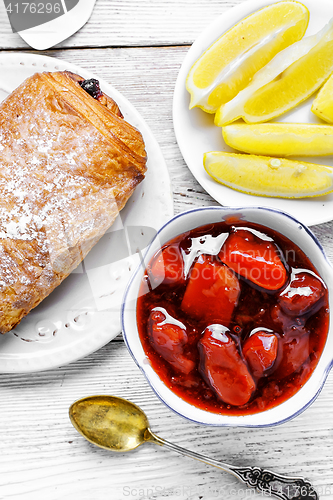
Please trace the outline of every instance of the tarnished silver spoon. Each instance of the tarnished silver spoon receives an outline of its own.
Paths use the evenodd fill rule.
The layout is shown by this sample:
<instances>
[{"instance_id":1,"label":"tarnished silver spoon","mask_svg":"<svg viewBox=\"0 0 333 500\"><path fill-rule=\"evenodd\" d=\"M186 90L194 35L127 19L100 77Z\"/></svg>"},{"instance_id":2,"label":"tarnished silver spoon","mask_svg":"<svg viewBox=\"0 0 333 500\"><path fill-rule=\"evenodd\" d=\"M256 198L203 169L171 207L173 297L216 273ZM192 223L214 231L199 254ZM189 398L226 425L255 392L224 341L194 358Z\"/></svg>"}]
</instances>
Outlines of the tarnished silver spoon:
<instances>
[{"instance_id":1,"label":"tarnished silver spoon","mask_svg":"<svg viewBox=\"0 0 333 500\"><path fill-rule=\"evenodd\" d=\"M249 487L254 488L268 496L274 496L283 500L315 500L319 498L311 484L302 477L291 477L280 475L258 467L238 467L217 461L180 447L165 440L154 434L150 429L148 420L145 414L137 405L122 398L104 395L97 395L83 398L73 403L69 410L69 415L73 425L79 433L92 443L102 448L118 452L126 452L134 449L146 442L151 442L218 468L235 476Z\"/></svg>"}]
</instances>

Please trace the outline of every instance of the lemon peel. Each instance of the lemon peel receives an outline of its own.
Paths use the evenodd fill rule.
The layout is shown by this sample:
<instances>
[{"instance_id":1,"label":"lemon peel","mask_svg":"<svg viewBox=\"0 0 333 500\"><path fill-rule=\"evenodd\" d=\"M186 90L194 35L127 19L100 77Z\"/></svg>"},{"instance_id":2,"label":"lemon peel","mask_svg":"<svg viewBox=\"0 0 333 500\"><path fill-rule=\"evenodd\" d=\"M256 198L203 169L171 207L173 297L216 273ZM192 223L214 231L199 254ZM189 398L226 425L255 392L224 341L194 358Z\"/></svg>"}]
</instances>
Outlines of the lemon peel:
<instances>
[{"instance_id":1,"label":"lemon peel","mask_svg":"<svg viewBox=\"0 0 333 500\"><path fill-rule=\"evenodd\" d=\"M190 109L196 106L209 113L214 113L222 103L229 101L242 89L246 87L256 72L265 65L280 51L302 38L307 28L309 17L309 11L303 4L293 1L283 1L268 6L255 12L241 21L224 34L206 50L203 54L194 64L188 74L186 81L186 87L191 95Z\"/></svg>"},{"instance_id":2,"label":"lemon peel","mask_svg":"<svg viewBox=\"0 0 333 500\"><path fill-rule=\"evenodd\" d=\"M332 75L320 90L312 105L311 111L320 118L329 123L333 123L333 77Z\"/></svg>"},{"instance_id":3,"label":"lemon peel","mask_svg":"<svg viewBox=\"0 0 333 500\"><path fill-rule=\"evenodd\" d=\"M256 73L251 83L229 102L220 106L215 115L215 125L224 126L242 117L247 123L258 123L267 121L288 111L303 101L316 91L329 77L333 70L333 19L316 34L305 38L284 49L279 53L263 68Z\"/></svg>"},{"instance_id":4,"label":"lemon peel","mask_svg":"<svg viewBox=\"0 0 333 500\"><path fill-rule=\"evenodd\" d=\"M241 154L220 152L205 152L203 161L206 172L216 181L238 191L253 195L260 196L283 198L300 198L321 196L333 192L333 168L326 166L291 160L283 158L277 159L269 157Z\"/></svg>"},{"instance_id":5,"label":"lemon peel","mask_svg":"<svg viewBox=\"0 0 333 500\"><path fill-rule=\"evenodd\" d=\"M293 123L275 122L274 123L252 124L237 123L228 125L222 128L223 137L226 144L239 151L257 155L280 156L321 156L333 154L333 127L329 125L319 124Z\"/></svg>"}]
</instances>

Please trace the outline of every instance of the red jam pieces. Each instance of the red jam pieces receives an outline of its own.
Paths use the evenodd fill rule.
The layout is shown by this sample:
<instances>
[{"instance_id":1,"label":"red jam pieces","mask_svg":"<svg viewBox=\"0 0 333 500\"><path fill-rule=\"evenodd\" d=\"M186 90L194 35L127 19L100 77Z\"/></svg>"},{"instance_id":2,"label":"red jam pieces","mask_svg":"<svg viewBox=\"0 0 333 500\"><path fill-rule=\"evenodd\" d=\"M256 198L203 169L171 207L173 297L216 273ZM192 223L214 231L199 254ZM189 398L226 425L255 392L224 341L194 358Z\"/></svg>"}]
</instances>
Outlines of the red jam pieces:
<instances>
[{"instance_id":1,"label":"red jam pieces","mask_svg":"<svg viewBox=\"0 0 333 500\"><path fill-rule=\"evenodd\" d=\"M200 255L198 258L191 271L183 298L181 304L181 309L189 316L205 321L207 325L214 323L220 323L225 326L229 326L234 309L237 304L240 293L240 286L239 281L232 270L220 263L209 259L209 256Z\"/></svg>"},{"instance_id":2,"label":"red jam pieces","mask_svg":"<svg viewBox=\"0 0 333 500\"><path fill-rule=\"evenodd\" d=\"M166 243L150 262L143 278L137 305L137 323L142 344L153 368L168 387L186 401L202 409L216 413L236 415L252 414L274 407L290 397L302 387L316 366L326 341L329 319L327 287L305 254L292 242L280 234L256 224L233 221L210 224L185 233Z\"/></svg>"},{"instance_id":3,"label":"red jam pieces","mask_svg":"<svg viewBox=\"0 0 333 500\"><path fill-rule=\"evenodd\" d=\"M205 329L202 337L198 343L201 363L199 369L207 384L211 386L218 397L223 401L232 405L241 406L247 403L250 399L256 387L247 365L237 348L236 342L231 336L227 329L221 325L211 325Z\"/></svg>"},{"instance_id":4,"label":"red jam pieces","mask_svg":"<svg viewBox=\"0 0 333 500\"><path fill-rule=\"evenodd\" d=\"M314 274L310 272L304 272L295 270L292 274L289 285L279 294L278 302L285 313L292 315L303 315L320 306L320 300L325 292L325 288L323 282Z\"/></svg>"},{"instance_id":5,"label":"red jam pieces","mask_svg":"<svg viewBox=\"0 0 333 500\"><path fill-rule=\"evenodd\" d=\"M184 274L184 265L182 256L178 245L169 245L158 253L154 258L150 270L149 279L156 285L163 282L166 283L178 283L185 279Z\"/></svg>"},{"instance_id":6,"label":"red jam pieces","mask_svg":"<svg viewBox=\"0 0 333 500\"><path fill-rule=\"evenodd\" d=\"M183 347L189 341L186 332L186 327L181 323L170 316L168 314L165 310L159 307L152 309L149 317L148 326L148 331L150 342L158 354L166 361L176 369L187 374L194 368L194 362L184 356L183 351Z\"/></svg>"},{"instance_id":7,"label":"red jam pieces","mask_svg":"<svg viewBox=\"0 0 333 500\"><path fill-rule=\"evenodd\" d=\"M244 343L242 349L243 355L249 366L254 377L259 378L265 375L273 366L277 357L278 339L276 335L260 329L258 332L251 334Z\"/></svg>"},{"instance_id":8,"label":"red jam pieces","mask_svg":"<svg viewBox=\"0 0 333 500\"><path fill-rule=\"evenodd\" d=\"M287 277L286 269L280 258L277 246L271 241L266 241L248 230L240 229L230 234L219 253L219 258L223 262L237 273L265 290L278 290L286 283Z\"/></svg>"}]
</instances>

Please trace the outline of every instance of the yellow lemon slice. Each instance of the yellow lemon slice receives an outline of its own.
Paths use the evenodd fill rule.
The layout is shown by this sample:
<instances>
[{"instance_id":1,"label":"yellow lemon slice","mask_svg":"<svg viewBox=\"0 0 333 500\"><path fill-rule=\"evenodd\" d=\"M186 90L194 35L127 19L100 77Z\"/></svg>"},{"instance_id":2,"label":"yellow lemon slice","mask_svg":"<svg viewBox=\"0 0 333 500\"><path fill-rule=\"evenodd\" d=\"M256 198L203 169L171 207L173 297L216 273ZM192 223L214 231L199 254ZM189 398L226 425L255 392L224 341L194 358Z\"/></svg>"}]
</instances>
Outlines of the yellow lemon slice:
<instances>
[{"instance_id":1,"label":"yellow lemon slice","mask_svg":"<svg viewBox=\"0 0 333 500\"><path fill-rule=\"evenodd\" d=\"M321 156L333 154L333 126L316 124L280 123L275 123L253 124L248 125L243 123L227 125L222 130L224 141L231 147L237 150L257 155L286 156ZM332 105L333 103L333 93L332 95Z\"/></svg>"},{"instance_id":2,"label":"yellow lemon slice","mask_svg":"<svg viewBox=\"0 0 333 500\"><path fill-rule=\"evenodd\" d=\"M249 86L243 90L233 99L219 108L215 116L215 125L224 126L239 118L243 118L248 123L257 123L267 121L286 112L306 99L320 87L329 77L333 70L333 19L320 32L315 35L302 39L278 54L263 68L257 72Z\"/></svg>"},{"instance_id":3,"label":"yellow lemon slice","mask_svg":"<svg viewBox=\"0 0 333 500\"><path fill-rule=\"evenodd\" d=\"M186 87L191 95L190 109L197 106L210 113L214 113L220 105L232 99L239 91L247 86L256 72L265 65L280 51L302 38L307 28L309 17L308 9L299 2L291 1L282 1L266 7L252 14L237 24L223 35L212 45L206 51L196 62L189 72L186 82Z\"/></svg>"},{"instance_id":4,"label":"yellow lemon slice","mask_svg":"<svg viewBox=\"0 0 333 500\"><path fill-rule=\"evenodd\" d=\"M333 123L333 76L331 76L319 92L311 107L312 112L322 119L330 123Z\"/></svg>"},{"instance_id":5,"label":"yellow lemon slice","mask_svg":"<svg viewBox=\"0 0 333 500\"><path fill-rule=\"evenodd\" d=\"M251 195L284 198L299 198L320 196L328 193L333 192L333 168L310 163L252 155L217 152L209 152L204 154L204 167L207 172L214 180L231 188Z\"/></svg>"}]
</instances>

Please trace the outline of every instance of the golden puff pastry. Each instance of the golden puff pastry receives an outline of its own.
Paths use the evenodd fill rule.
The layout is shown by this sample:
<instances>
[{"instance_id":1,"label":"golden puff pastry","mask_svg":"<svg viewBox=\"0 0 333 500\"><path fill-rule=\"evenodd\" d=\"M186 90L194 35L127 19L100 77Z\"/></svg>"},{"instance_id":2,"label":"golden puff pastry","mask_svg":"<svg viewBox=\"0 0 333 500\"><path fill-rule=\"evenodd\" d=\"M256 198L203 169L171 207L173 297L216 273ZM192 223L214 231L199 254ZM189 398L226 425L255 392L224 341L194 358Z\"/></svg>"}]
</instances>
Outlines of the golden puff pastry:
<instances>
[{"instance_id":1,"label":"golden puff pastry","mask_svg":"<svg viewBox=\"0 0 333 500\"><path fill-rule=\"evenodd\" d=\"M100 90L96 80L87 80L68 72L38 73L24 81L0 106L0 328L1 334L10 331L57 286L68 276L110 226L137 186L144 178L147 158L144 143L140 132L124 120L117 104Z\"/></svg>"}]
</instances>

